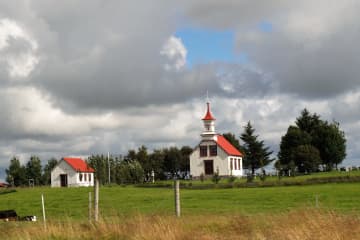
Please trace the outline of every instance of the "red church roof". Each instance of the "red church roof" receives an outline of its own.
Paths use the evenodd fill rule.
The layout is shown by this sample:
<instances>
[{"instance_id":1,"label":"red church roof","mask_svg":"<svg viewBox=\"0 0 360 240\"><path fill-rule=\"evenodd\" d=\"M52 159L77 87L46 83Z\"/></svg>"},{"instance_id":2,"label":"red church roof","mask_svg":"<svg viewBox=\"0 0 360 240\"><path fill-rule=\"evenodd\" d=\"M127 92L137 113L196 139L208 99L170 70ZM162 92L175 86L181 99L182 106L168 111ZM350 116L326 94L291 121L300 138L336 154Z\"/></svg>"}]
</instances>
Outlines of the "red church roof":
<instances>
[{"instance_id":1,"label":"red church roof","mask_svg":"<svg viewBox=\"0 0 360 240\"><path fill-rule=\"evenodd\" d=\"M216 141L219 146L229 155L235 156L239 156L242 157L243 155L240 151L235 148L226 138L221 135L217 135L217 141Z\"/></svg>"},{"instance_id":2,"label":"red church roof","mask_svg":"<svg viewBox=\"0 0 360 240\"><path fill-rule=\"evenodd\" d=\"M215 120L215 119L212 115L212 114L210 110L210 104L208 101L207 106L207 110L206 114L202 120Z\"/></svg>"},{"instance_id":3,"label":"red church roof","mask_svg":"<svg viewBox=\"0 0 360 240\"><path fill-rule=\"evenodd\" d=\"M62 159L67 162L75 171L80 172L95 172L95 170L87 165L87 164L83 159L79 158L74 158L66 157Z\"/></svg>"}]
</instances>

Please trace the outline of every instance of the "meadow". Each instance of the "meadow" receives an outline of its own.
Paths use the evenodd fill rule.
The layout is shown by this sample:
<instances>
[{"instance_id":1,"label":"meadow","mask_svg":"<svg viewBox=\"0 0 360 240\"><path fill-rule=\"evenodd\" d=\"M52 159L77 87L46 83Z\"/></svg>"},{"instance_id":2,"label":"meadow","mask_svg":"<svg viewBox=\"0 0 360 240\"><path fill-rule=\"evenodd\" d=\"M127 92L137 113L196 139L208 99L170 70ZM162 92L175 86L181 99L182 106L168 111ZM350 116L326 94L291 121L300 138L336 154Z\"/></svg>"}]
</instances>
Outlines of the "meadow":
<instances>
[{"instance_id":1,"label":"meadow","mask_svg":"<svg viewBox=\"0 0 360 240\"><path fill-rule=\"evenodd\" d=\"M0 229L7 239L96 239L100 237L106 239L240 239L284 239L360 239L360 183L331 183L299 186L284 186L253 188L181 189L181 218L176 218L174 212L174 192L172 188L147 188L132 186L100 186L100 220L98 224L88 223L88 198L89 192L93 192L93 188L52 188L46 187L24 188L18 188L13 192L0 194L0 210L7 209L15 209L20 216L29 215L36 215L40 221L36 223L15 222L11 223L0 222ZM47 220L47 231L43 229L42 221L41 198L44 194ZM210 182L199 182L192 184L210 184ZM297 177L288 180L295 181Z\"/></svg>"}]
</instances>

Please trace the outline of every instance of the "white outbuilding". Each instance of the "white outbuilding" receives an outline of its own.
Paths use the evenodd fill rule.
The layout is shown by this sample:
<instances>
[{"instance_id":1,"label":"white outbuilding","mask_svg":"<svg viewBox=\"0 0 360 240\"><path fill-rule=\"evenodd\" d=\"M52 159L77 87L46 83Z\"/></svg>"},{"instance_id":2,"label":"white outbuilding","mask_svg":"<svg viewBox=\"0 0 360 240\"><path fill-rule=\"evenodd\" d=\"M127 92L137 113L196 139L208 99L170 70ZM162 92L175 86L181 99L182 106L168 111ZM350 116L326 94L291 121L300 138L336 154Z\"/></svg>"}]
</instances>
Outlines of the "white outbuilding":
<instances>
[{"instance_id":1,"label":"white outbuilding","mask_svg":"<svg viewBox=\"0 0 360 240\"><path fill-rule=\"evenodd\" d=\"M207 103L207 110L203 119L204 129L201 135L201 140L190 155L190 173L192 177L197 178L201 175L208 176L213 175L217 170L220 176L243 176L243 154L237 149L223 136L215 132L215 120L210 110L210 103Z\"/></svg>"},{"instance_id":2,"label":"white outbuilding","mask_svg":"<svg viewBox=\"0 0 360 240\"><path fill-rule=\"evenodd\" d=\"M78 187L83 186L85 187L94 186L94 169L89 166L82 158L78 158L64 157L60 161L51 172L51 187Z\"/></svg>"}]
</instances>

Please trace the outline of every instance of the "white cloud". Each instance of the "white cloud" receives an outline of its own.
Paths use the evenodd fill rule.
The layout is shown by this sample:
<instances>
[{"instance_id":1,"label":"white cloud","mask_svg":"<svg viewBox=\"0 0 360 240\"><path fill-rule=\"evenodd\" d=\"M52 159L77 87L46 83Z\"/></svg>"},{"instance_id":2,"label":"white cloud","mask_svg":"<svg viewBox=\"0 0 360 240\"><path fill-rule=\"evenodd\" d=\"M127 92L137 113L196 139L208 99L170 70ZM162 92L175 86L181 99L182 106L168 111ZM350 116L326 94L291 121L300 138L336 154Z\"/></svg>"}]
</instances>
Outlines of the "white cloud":
<instances>
[{"instance_id":1,"label":"white cloud","mask_svg":"<svg viewBox=\"0 0 360 240\"><path fill-rule=\"evenodd\" d=\"M119 122L113 115L112 113L83 115L70 115L65 113L60 109L53 106L48 98L35 88L29 87L22 88L14 88L6 89L1 91L3 101L10 104L11 108L8 112L16 122L17 131L22 131L26 134L57 136L55 135L63 136L70 135L88 134L93 130L97 128L110 129L118 126Z\"/></svg>"},{"instance_id":2,"label":"white cloud","mask_svg":"<svg viewBox=\"0 0 360 240\"><path fill-rule=\"evenodd\" d=\"M38 44L36 40L27 33L19 24L12 20L5 18L0 20L0 61L5 63L7 67L7 70L11 78L27 78L34 69L39 62L39 58L37 55ZM25 46L16 46L15 41L23 41Z\"/></svg>"},{"instance_id":3,"label":"white cloud","mask_svg":"<svg viewBox=\"0 0 360 240\"><path fill-rule=\"evenodd\" d=\"M170 63L165 63L164 67L165 67L166 70L179 70L183 68L186 64L187 49L185 47L180 38L174 37L176 36L171 36L165 43L162 48L160 52L160 54L167 57Z\"/></svg>"}]
</instances>

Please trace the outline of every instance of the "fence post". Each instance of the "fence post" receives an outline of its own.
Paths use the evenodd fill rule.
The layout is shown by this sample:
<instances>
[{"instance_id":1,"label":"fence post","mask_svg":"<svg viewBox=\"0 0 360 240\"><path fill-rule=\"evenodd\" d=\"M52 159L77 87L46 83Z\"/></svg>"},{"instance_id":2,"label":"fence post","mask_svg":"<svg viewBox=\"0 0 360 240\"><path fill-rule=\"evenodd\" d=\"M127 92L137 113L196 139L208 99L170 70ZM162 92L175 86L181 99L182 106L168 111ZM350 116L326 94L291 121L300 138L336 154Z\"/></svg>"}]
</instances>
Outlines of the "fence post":
<instances>
[{"instance_id":1,"label":"fence post","mask_svg":"<svg viewBox=\"0 0 360 240\"><path fill-rule=\"evenodd\" d=\"M90 223L91 221L91 214L92 210L91 195L93 193L89 192L88 197L89 202L88 205L88 217Z\"/></svg>"},{"instance_id":2,"label":"fence post","mask_svg":"<svg viewBox=\"0 0 360 240\"><path fill-rule=\"evenodd\" d=\"M174 186L175 202L175 212L177 217L180 217L181 210L180 207L180 187L179 180L175 180L174 182Z\"/></svg>"},{"instance_id":3,"label":"fence post","mask_svg":"<svg viewBox=\"0 0 360 240\"><path fill-rule=\"evenodd\" d=\"M47 229L46 222L45 208L44 201L44 197L42 193L41 197L42 201L42 209L43 217L45 231Z\"/></svg>"},{"instance_id":4,"label":"fence post","mask_svg":"<svg viewBox=\"0 0 360 240\"><path fill-rule=\"evenodd\" d=\"M98 217L99 209L98 205L99 203L99 181L100 180L96 179L95 184L95 189L94 194L95 192L94 203L94 220L97 221L98 221Z\"/></svg>"}]
</instances>

